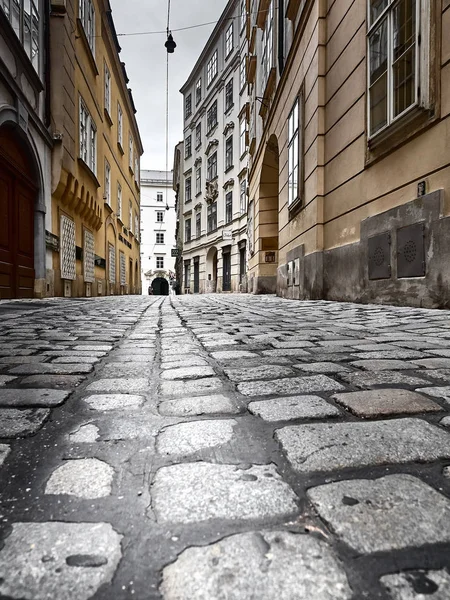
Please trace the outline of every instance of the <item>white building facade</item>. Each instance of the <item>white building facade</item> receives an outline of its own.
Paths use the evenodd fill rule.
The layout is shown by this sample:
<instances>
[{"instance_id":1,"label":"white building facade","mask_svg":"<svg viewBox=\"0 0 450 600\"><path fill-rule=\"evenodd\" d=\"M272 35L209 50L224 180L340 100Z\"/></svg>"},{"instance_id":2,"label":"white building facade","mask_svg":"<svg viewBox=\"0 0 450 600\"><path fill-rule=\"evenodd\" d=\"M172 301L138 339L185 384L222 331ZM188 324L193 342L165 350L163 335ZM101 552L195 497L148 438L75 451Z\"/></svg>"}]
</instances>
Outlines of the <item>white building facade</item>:
<instances>
[{"instance_id":1,"label":"white building facade","mask_svg":"<svg viewBox=\"0 0 450 600\"><path fill-rule=\"evenodd\" d=\"M173 173L164 171L141 170L141 245L142 294L168 295L175 281L175 259L172 255L172 251L175 247L176 213L175 208L175 193L173 189Z\"/></svg>"},{"instance_id":2,"label":"white building facade","mask_svg":"<svg viewBox=\"0 0 450 600\"><path fill-rule=\"evenodd\" d=\"M246 0L230 0L182 90L184 106L184 147L180 183L181 218L179 235L183 236L183 293L197 293L246 291L247 251L247 198L248 122L249 109L246 80L247 53L246 32Z\"/></svg>"}]
</instances>

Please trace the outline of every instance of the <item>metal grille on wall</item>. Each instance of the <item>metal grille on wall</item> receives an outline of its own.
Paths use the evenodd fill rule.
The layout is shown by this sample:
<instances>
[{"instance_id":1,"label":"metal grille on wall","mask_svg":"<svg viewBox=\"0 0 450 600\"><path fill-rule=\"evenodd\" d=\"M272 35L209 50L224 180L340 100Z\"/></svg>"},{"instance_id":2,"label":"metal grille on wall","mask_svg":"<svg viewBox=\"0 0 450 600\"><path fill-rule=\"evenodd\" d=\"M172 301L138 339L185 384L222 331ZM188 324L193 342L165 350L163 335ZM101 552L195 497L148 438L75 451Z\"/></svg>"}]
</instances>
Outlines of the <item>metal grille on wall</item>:
<instances>
[{"instance_id":1,"label":"metal grille on wall","mask_svg":"<svg viewBox=\"0 0 450 600\"><path fill-rule=\"evenodd\" d=\"M123 252L120 252L120 285L125 287L126 283L126 261L125 256Z\"/></svg>"},{"instance_id":2,"label":"metal grille on wall","mask_svg":"<svg viewBox=\"0 0 450 600\"><path fill-rule=\"evenodd\" d=\"M61 278L69 280L76 280L76 252L75 229L75 222L64 215L61 215L60 222L60 241L61 245L60 254Z\"/></svg>"},{"instance_id":3,"label":"metal grille on wall","mask_svg":"<svg viewBox=\"0 0 450 600\"><path fill-rule=\"evenodd\" d=\"M109 253L108 251L109 259L109 282L113 284L116 280L116 264L115 247L111 244L109 244Z\"/></svg>"},{"instance_id":4,"label":"metal grille on wall","mask_svg":"<svg viewBox=\"0 0 450 600\"><path fill-rule=\"evenodd\" d=\"M93 283L95 279L95 269L94 267L95 263L94 240L94 235L88 230L84 228L84 278L85 282L89 283Z\"/></svg>"}]
</instances>

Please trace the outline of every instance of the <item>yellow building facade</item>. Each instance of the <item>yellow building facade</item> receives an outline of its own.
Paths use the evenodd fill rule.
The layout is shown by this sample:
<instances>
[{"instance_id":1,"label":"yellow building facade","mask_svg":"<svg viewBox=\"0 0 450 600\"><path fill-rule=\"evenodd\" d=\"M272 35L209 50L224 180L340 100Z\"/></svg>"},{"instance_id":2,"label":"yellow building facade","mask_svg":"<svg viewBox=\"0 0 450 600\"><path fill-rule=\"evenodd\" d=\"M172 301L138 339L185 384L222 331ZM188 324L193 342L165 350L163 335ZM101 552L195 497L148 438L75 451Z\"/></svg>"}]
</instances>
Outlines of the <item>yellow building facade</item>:
<instances>
[{"instance_id":1,"label":"yellow building facade","mask_svg":"<svg viewBox=\"0 0 450 600\"><path fill-rule=\"evenodd\" d=\"M73 3L57 0L52 5L50 24L50 62L52 127L54 143L52 166L52 215L47 217L47 293L51 296L95 296L121 294L137 294L141 292L139 231L140 225L140 160L143 150L135 115L135 110L124 65L120 60L120 49L108 0L79 0Z\"/></svg>"}]
</instances>

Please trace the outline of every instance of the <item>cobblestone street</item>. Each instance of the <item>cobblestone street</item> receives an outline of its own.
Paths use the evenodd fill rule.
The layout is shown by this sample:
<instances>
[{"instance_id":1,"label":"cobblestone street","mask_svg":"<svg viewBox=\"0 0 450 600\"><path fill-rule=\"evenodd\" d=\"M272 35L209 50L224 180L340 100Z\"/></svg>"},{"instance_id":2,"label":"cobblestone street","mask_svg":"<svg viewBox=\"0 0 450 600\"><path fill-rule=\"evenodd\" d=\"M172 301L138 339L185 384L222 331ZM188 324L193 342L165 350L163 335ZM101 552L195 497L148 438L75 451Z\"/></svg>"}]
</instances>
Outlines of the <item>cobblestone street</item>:
<instances>
[{"instance_id":1,"label":"cobblestone street","mask_svg":"<svg viewBox=\"0 0 450 600\"><path fill-rule=\"evenodd\" d=\"M0 302L0 599L26 600L158 600L413 600L450 598L450 312L385 306L289 301L271 296L226 295L172 296Z\"/></svg>"}]
</instances>

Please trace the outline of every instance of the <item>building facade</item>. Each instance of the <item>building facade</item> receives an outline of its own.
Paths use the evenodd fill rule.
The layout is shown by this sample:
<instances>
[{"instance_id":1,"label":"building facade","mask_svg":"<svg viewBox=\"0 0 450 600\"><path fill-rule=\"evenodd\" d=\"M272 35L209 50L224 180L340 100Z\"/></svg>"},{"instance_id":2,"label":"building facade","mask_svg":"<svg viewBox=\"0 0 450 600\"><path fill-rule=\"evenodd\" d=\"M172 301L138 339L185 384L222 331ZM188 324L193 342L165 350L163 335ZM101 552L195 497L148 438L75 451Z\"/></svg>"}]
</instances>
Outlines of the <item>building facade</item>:
<instances>
[{"instance_id":1,"label":"building facade","mask_svg":"<svg viewBox=\"0 0 450 600\"><path fill-rule=\"evenodd\" d=\"M12 0L0 0L0 299L40 297L47 295L46 270L47 255L45 231L50 227L51 213L51 156L53 141L49 132L50 114L47 79L48 74L47 31L48 3L43 0L31 0L27 2Z\"/></svg>"},{"instance_id":2,"label":"building facade","mask_svg":"<svg viewBox=\"0 0 450 600\"><path fill-rule=\"evenodd\" d=\"M249 278L251 292L275 292L285 297L367 302L381 302L430 307L449 307L450 178L448 125L450 114L450 2L446 0L360 0L350 4L332 0L253 0L247 2L249 55L248 80L252 99L250 115Z\"/></svg>"},{"instance_id":3,"label":"building facade","mask_svg":"<svg viewBox=\"0 0 450 600\"><path fill-rule=\"evenodd\" d=\"M184 200L182 182L184 183L182 171L184 147L184 142L180 141L175 147L173 163L173 188L175 195L175 211L176 215L175 238L176 247L175 270L175 289L178 294L181 293L184 275L183 264L183 237L180 235L182 219L182 209L184 206Z\"/></svg>"},{"instance_id":4,"label":"building facade","mask_svg":"<svg viewBox=\"0 0 450 600\"><path fill-rule=\"evenodd\" d=\"M188 79L182 88L184 107L184 142L181 172L182 201L179 235L183 235L183 293L246 291L247 241L247 125L249 109L246 80L246 18L245 3L232 0L227 5Z\"/></svg>"},{"instance_id":5,"label":"building facade","mask_svg":"<svg viewBox=\"0 0 450 600\"><path fill-rule=\"evenodd\" d=\"M175 247L175 236L177 219L175 205L175 193L173 189L173 172L144 170L141 174L141 255L143 294L168 295L171 288L175 283L175 258L172 251Z\"/></svg>"},{"instance_id":6,"label":"building facade","mask_svg":"<svg viewBox=\"0 0 450 600\"><path fill-rule=\"evenodd\" d=\"M48 224L51 259L46 273L51 296L88 296L141 293L139 225L140 221L140 157L143 151L135 116L135 110L124 65L120 60L120 48L114 26L109 0L83 0L69 2L59 1L52 2L50 17L50 82L53 137L55 141L52 164L52 203L51 220Z\"/></svg>"}]
</instances>

